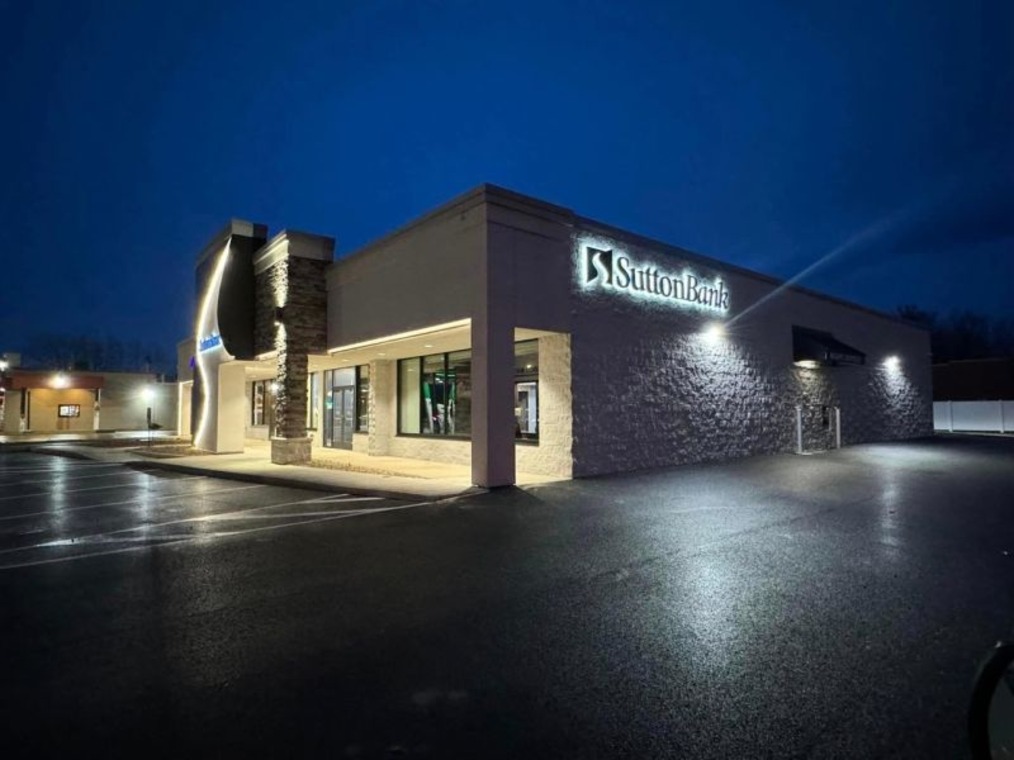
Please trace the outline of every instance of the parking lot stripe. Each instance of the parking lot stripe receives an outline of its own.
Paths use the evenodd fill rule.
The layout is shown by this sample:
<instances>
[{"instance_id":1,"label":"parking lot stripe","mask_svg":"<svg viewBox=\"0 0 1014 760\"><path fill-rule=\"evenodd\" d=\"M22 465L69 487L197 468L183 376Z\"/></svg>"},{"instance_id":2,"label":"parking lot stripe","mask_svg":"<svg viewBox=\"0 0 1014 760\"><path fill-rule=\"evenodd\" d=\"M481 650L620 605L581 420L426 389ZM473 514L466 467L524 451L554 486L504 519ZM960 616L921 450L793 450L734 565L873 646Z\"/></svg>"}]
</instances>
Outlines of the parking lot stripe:
<instances>
[{"instance_id":1,"label":"parking lot stripe","mask_svg":"<svg viewBox=\"0 0 1014 760\"><path fill-rule=\"evenodd\" d=\"M55 477L59 477L61 482L81 480L86 479L119 477L137 474L151 475L152 473L140 471L124 470L123 472L103 473L65 477L62 472L58 472L50 473ZM45 484L52 483L53 478L40 480L25 480L17 481L17 484Z\"/></svg>"},{"instance_id":2,"label":"parking lot stripe","mask_svg":"<svg viewBox=\"0 0 1014 760\"><path fill-rule=\"evenodd\" d=\"M28 518L42 516L51 516L68 512L87 510L109 507L129 505L137 503L138 499L134 498L126 500L64 508L54 511L44 511L6 516L0 516L0 521ZM170 494L152 497L150 501L160 501L176 499L185 499L217 494L234 492L268 487L262 484L249 485L198 492L192 492L181 494Z\"/></svg>"},{"instance_id":3,"label":"parking lot stripe","mask_svg":"<svg viewBox=\"0 0 1014 760\"><path fill-rule=\"evenodd\" d=\"M62 495L67 494L103 490L120 489L132 487L135 484L123 484L67 490L46 491L29 494L21 494L5 496L0 496L0 500L23 499L44 496ZM197 479L206 479L207 476L186 476L178 478L174 478L171 482L178 482ZM139 486L143 484L136 484Z\"/></svg>"},{"instance_id":4,"label":"parking lot stripe","mask_svg":"<svg viewBox=\"0 0 1014 760\"><path fill-rule=\"evenodd\" d=\"M76 462L62 467L56 467L8 468L0 467L0 475L11 474L58 472L75 468L86 469L113 468L124 466L118 463L108 463L94 464L88 463Z\"/></svg>"},{"instance_id":5,"label":"parking lot stripe","mask_svg":"<svg viewBox=\"0 0 1014 760\"><path fill-rule=\"evenodd\" d=\"M228 538L263 532L316 524L340 519L367 516L383 512L404 510L432 504L428 501L367 510L360 510L335 514L313 520L308 520L212 534L204 534L187 538L121 548L39 560L34 560L8 565L0 565L0 571L63 563L79 560L158 548L221 538Z\"/></svg>"}]
</instances>

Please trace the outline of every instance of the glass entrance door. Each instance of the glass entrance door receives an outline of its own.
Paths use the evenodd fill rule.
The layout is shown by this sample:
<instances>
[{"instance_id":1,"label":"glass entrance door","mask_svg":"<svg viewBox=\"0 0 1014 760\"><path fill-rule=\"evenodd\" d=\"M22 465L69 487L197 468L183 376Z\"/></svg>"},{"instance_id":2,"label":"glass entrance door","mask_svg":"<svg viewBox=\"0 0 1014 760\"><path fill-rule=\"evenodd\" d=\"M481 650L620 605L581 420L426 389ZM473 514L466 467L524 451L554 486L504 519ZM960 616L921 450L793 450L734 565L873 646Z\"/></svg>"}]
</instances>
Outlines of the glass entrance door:
<instances>
[{"instance_id":1,"label":"glass entrance door","mask_svg":"<svg viewBox=\"0 0 1014 760\"><path fill-rule=\"evenodd\" d=\"M355 428L355 385L335 387L331 392L330 417L330 442L325 438L325 444L335 448L352 449L352 434Z\"/></svg>"}]
</instances>

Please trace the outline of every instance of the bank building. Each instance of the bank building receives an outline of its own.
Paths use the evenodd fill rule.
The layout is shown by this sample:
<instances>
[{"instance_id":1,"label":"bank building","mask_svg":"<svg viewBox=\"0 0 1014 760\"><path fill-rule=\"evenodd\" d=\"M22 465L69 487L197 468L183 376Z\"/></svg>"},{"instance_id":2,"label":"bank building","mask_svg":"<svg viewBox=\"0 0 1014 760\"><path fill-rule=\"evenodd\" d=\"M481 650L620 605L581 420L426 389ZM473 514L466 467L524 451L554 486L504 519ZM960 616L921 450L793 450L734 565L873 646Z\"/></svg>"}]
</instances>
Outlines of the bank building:
<instances>
[{"instance_id":1,"label":"bank building","mask_svg":"<svg viewBox=\"0 0 1014 760\"><path fill-rule=\"evenodd\" d=\"M420 458L469 466L476 486L510 486L518 473L568 478L774 453L811 453L859 443L932 435L929 333L893 317L582 217L573 210L484 184L353 253L336 258L332 237L286 230L271 235L263 225L232 219L197 255L197 306L192 337L180 344L179 431L210 452L239 452L253 439L269 440L271 461L282 464L308 462L317 447L345 448L369 456Z\"/></svg>"}]
</instances>

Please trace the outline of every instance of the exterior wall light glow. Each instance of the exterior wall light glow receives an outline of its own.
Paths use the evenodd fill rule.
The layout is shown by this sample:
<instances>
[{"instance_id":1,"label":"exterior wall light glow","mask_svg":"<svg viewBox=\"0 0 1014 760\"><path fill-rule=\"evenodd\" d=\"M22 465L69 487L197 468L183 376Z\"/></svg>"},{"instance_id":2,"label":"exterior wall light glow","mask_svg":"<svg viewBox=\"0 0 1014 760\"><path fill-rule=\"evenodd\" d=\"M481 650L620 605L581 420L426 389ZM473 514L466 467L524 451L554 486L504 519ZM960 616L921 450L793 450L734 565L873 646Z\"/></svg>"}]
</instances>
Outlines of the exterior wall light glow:
<instances>
[{"instance_id":1,"label":"exterior wall light glow","mask_svg":"<svg viewBox=\"0 0 1014 760\"><path fill-rule=\"evenodd\" d=\"M276 395L281 387L277 381L272 381L269 387L270 391L272 395Z\"/></svg>"},{"instance_id":2,"label":"exterior wall light glow","mask_svg":"<svg viewBox=\"0 0 1014 760\"><path fill-rule=\"evenodd\" d=\"M721 323L716 322L707 326L702 333L702 335L708 342L716 342L722 339L726 334L725 326Z\"/></svg>"},{"instance_id":3,"label":"exterior wall light glow","mask_svg":"<svg viewBox=\"0 0 1014 760\"><path fill-rule=\"evenodd\" d=\"M143 401L149 404L154 400L155 396L155 390L151 386L147 386L142 389L141 393L141 397Z\"/></svg>"},{"instance_id":4,"label":"exterior wall light glow","mask_svg":"<svg viewBox=\"0 0 1014 760\"><path fill-rule=\"evenodd\" d=\"M813 369L820 366L819 362L815 360L801 360L794 362L795 366L803 368Z\"/></svg>"},{"instance_id":5,"label":"exterior wall light glow","mask_svg":"<svg viewBox=\"0 0 1014 760\"><path fill-rule=\"evenodd\" d=\"M50 386L55 389L64 389L70 386L70 381L66 374L58 373L53 376L50 380Z\"/></svg>"},{"instance_id":6,"label":"exterior wall light glow","mask_svg":"<svg viewBox=\"0 0 1014 760\"><path fill-rule=\"evenodd\" d=\"M901 361L899 356L895 355L892 355L885 358L883 362L883 366L890 371L897 371L900 367Z\"/></svg>"}]
</instances>

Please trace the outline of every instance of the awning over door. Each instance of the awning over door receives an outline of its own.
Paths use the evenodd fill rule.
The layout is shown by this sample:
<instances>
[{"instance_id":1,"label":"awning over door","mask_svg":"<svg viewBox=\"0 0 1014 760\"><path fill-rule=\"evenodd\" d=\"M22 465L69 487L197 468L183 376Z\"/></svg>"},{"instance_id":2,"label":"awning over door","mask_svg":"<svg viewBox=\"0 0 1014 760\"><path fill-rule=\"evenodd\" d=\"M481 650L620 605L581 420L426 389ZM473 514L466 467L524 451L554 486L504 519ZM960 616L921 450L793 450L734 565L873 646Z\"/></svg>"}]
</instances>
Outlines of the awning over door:
<instances>
[{"instance_id":1,"label":"awning over door","mask_svg":"<svg viewBox=\"0 0 1014 760\"><path fill-rule=\"evenodd\" d=\"M838 340L829 332L821 331L793 325L793 361L808 366L864 365L866 360L864 353Z\"/></svg>"}]
</instances>

